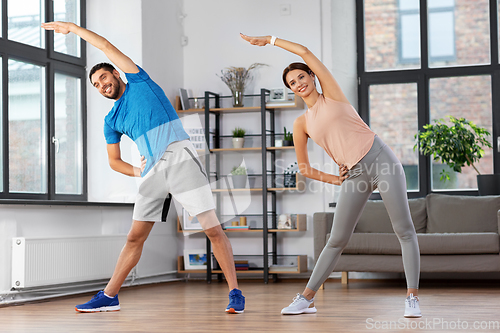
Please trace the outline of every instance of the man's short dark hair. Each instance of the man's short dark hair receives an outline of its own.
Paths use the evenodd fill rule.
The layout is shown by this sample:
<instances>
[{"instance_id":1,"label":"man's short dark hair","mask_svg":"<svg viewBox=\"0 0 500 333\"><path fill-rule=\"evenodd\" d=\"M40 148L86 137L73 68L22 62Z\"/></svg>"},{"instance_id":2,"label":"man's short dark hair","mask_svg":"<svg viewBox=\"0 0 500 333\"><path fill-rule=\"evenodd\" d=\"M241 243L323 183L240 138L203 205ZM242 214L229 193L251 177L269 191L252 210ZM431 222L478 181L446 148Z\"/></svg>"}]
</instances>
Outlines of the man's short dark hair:
<instances>
[{"instance_id":1,"label":"man's short dark hair","mask_svg":"<svg viewBox=\"0 0 500 333\"><path fill-rule=\"evenodd\" d=\"M92 79L92 75L97 71L104 68L106 70L112 73L115 68L112 64L103 62L103 63L96 64L96 65L91 68L89 75L89 79L91 83L92 84L93 84Z\"/></svg>"}]
</instances>

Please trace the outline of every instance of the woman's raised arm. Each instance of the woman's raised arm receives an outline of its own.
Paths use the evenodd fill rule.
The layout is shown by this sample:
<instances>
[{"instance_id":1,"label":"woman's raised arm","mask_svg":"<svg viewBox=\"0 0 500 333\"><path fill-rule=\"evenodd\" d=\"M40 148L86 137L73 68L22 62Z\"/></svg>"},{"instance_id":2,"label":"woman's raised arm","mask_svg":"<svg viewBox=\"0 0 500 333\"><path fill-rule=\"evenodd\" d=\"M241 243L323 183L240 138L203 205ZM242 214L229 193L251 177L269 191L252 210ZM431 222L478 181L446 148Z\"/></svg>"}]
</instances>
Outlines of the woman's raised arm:
<instances>
[{"instance_id":1,"label":"woman's raised arm","mask_svg":"<svg viewBox=\"0 0 500 333\"><path fill-rule=\"evenodd\" d=\"M306 47L300 44L292 42L279 38L268 36L253 37L240 34L242 38L250 43L251 45L264 46L271 43L272 39L274 39L274 45L301 57L304 61L314 73L319 80L324 96L339 101L349 103L349 102L342 91L339 85L331 73L321 61Z\"/></svg>"}]
</instances>

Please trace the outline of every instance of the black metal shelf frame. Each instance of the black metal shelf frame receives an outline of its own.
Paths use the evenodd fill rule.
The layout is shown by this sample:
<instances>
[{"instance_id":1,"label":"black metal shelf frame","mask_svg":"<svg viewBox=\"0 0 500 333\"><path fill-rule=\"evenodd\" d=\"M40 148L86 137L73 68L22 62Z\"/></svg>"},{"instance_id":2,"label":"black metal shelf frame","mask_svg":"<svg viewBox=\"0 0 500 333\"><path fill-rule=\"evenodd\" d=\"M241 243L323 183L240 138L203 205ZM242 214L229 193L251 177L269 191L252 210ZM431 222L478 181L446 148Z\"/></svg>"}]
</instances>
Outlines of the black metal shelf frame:
<instances>
[{"instance_id":1,"label":"black metal shelf frame","mask_svg":"<svg viewBox=\"0 0 500 333\"><path fill-rule=\"evenodd\" d=\"M276 151L272 150L267 150L267 137L270 137L270 142L274 142L276 134L275 129L275 110L271 108L266 108L266 97L270 95L270 90L266 89L261 89L260 95L244 95L253 97L260 96L261 126L261 141L262 149L261 153L262 171L258 176L262 176L262 211L268 214L259 214L263 216L263 226L262 230L263 244L263 278L266 285L269 281L269 276L272 275L273 281L277 280L278 274L269 274L269 260L274 264L278 263L277 246L277 232L269 232L269 217L272 219L271 224L271 229L277 229L276 199L277 191L268 191L267 186L269 176L272 185L276 183ZM206 91L204 112L205 116L205 129L210 129L211 116L215 117L214 132L205 131L205 136L206 142L210 142L210 135L214 135L214 149L220 148L220 143L222 137L228 137L220 134L220 123L223 113L211 111L210 104L211 100L215 102L214 108L220 108L221 98L232 97L230 96L222 96L212 92ZM213 271L211 260L207 260L207 271L206 275L207 283L211 283ZM215 165L215 179L219 180L221 172L220 158L216 158ZM206 169L207 173L211 175L210 166L210 154L205 155ZM207 236L206 243L207 258L211 258L211 245ZM221 201L218 197L217 203L217 212L221 212ZM268 244L269 237L271 237L272 248L270 252ZM271 207L268 207L268 196L271 195ZM221 273L217 273L219 281L223 278ZM268 162L270 162L271 170L267 169ZM269 113L269 124L267 124L267 116ZM222 193L216 193L217 197Z\"/></svg>"}]
</instances>

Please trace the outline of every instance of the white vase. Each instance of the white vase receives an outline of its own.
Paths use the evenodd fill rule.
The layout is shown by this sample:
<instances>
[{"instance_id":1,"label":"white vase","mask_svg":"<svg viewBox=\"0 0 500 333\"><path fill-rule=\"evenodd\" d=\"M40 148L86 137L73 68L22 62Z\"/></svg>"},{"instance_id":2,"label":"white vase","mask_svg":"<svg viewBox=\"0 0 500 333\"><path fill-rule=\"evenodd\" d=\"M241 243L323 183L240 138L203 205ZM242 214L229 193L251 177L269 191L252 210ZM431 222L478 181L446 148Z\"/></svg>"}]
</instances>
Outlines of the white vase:
<instances>
[{"instance_id":1,"label":"white vase","mask_svg":"<svg viewBox=\"0 0 500 333\"><path fill-rule=\"evenodd\" d=\"M233 148L243 148L245 139L243 138L232 138Z\"/></svg>"}]
</instances>

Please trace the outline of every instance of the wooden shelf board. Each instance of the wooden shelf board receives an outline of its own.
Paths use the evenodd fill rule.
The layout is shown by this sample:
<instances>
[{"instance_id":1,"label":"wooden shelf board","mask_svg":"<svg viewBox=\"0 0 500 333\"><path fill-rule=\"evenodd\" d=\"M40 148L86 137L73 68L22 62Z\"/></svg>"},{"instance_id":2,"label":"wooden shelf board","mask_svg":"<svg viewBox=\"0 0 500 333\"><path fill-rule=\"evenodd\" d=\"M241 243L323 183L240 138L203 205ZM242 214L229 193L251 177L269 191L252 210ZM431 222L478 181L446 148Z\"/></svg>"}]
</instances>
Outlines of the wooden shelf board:
<instances>
[{"instance_id":1,"label":"wooden shelf board","mask_svg":"<svg viewBox=\"0 0 500 333\"><path fill-rule=\"evenodd\" d=\"M267 147L267 150L292 150L296 147L292 146L287 146L283 147Z\"/></svg>"},{"instance_id":2,"label":"wooden shelf board","mask_svg":"<svg viewBox=\"0 0 500 333\"><path fill-rule=\"evenodd\" d=\"M214 152L229 151L260 151L263 149L260 147L251 147L249 148L224 148L210 149L210 152Z\"/></svg>"},{"instance_id":3,"label":"wooden shelf board","mask_svg":"<svg viewBox=\"0 0 500 333\"><path fill-rule=\"evenodd\" d=\"M298 232L302 230L294 229L268 229L268 232L272 233L277 232Z\"/></svg>"},{"instance_id":4,"label":"wooden shelf board","mask_svg":"<svg viewBox=\"0 0 500 333\"><path fill-rule=\"evenodd\" d=\"M251 189L244 188L242 189L238 188L238 189L212 189L213 194L214 193L229 192L229 190L231 190L231 192L239 192L248 191L255 192L262 191L262 189L260 188L249 188Z\"/></svg>"},{"instance_id":5,"label":"wooden shelf board","mask_svg":"<svg viewBox=\"0 0 500 333\"><path fill-rule=\"evenodd\" d=\"M303 189L295 187L293 188L269 188L266 190L271 191L302 191ZM244 189L230 189L233 192L252 191L251 192L263 191L262 190L261 188L252 188L248 189L246 188ZM216 189L212 189L212 192L216 193L225 192L229 192L229 189Z\"/></svg>"},{"instance_id":6,"label":"wooden shelf board","mask_svg":"<svg viewBox=\"0 0 500 333\"><path fill-rule=\"evenodd\" d=\"M242 112L260 112L261 108L260 106L256 106L252 107L243 107L233 108L211 108L210 111L215 112L231 112L235 113Z\"/></svg>"},{"instance_id":7,"label":"wooden shelf board","mask_svg":"<svg viewBox=\"0 0 500 333\"><path fill-rule=\"evenodd\" d=\"M262 274L265 272L262 270L236 270L236 273L249 274ZM222 270L212 270L212 273L215 274L221 274L223 273Z\"/></svg>"},{"instance_id":8,"label":"wooden shelf board","mask_svg":"<svg viewBox=\"0 0 500 333\"><path fill-rule=\"evenodd\" d=\"M292 188L289 187L285 188L268 188L268 191L293 191L300 190L300 189L296 187Z\"/></svg>"},{"instance_id":9,"label":"wooden shelf board","mask_svg":"<svg viewBox=\"0 0 500 333\"><path fill-rule=\"evenodd\" d=\"M260 229L222 229L226 232L261 232L264 230Z\"/></svg>"},{"instance_id":10,"label":"wooden shelf board","mask_svg":"<svg viewBox=\"0 0 500 333\"><path fill-rule=\"evenodd\" d=\"M206 111L203 109L190 109L186 110L177 110L177 113L203 113Z\"/></svg>"},{"instance_id":11,"label":"wooden shelf board","mask_svg":"<svg viewBox=\"0 0 500 333\"><path fill-rule=\"evenodd\" d=\"M236 270L236 273L239 274L262 274L265 272L262 270ZM269 271L269 274L297 274L302 273L297 270L295 271ZM223 273L222 270L212 270L212 273L215 274L221 274Z\"/></svg>"},{"instance_id":12,"label":"wooden shelf board","mask_svg":"<svg viewBox=\"0 0 500 333\"><path fill-rule=\"evenodd\" d=\"M273 109L277 110L284 109L302 109L304 106L303 100L299 97L295 95L295 101L285 105L281 103L267 103L266 106L267 109ZM224 108L211 108L210 111L213 112L234 113L255 112L260 112L261 108L260 106L252 106L254 107ZM180 100L179 96L176 96L175 108L177 113L204 113L206 109L202 108L193 108L185 110L180 110Z\"/></svg>"},{"instance_id":13,"label":"wooden shelf board","mask_svg":"<svg viewBox=\"0 0 500 333\"><path fill-rule=\"evenodd\" d=\"M297 274L302 273L297 270L293 271L271 271L270 269L269 274Z\"/></svg>"},{"instance_id":14,"label":"wooden shelf board","mask_svg":"<svg viewBox=\"0 0 500 333\"><path fill-rule=\"evenodd\" d=\"M179 270L176 272L181 273L199 273L206 274L206 270Z\"/></svg>"},{"instance_id":15,"label":"wooden shelf board","mask_svg":"<svg viewBox=\"0 0 500 333\"><path fill-rule=\"evenodd\" d=\"M203 230L202 229L196 230L184 230L180 229L182 230L177 230L178 233L194 234L196 233L203 232Z\"/></svg>"}]
</instances>

